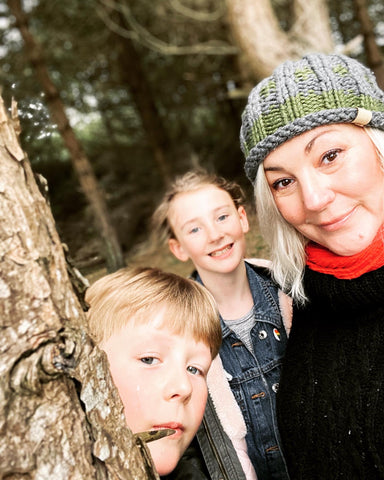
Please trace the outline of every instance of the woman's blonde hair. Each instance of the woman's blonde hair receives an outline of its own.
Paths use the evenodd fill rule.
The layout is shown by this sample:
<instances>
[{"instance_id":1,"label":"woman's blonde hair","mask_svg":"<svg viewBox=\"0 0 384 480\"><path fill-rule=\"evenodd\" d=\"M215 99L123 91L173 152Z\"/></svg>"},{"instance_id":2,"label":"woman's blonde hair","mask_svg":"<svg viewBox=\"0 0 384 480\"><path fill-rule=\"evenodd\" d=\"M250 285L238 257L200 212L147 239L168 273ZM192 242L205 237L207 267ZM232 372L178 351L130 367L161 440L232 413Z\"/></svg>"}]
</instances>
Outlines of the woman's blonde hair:
<instances>
[{"instance_id":1,"label":"woman's blonde hair","mask_svg":"<svg viewBox=\"0 0 384 480\"><path fill-rule=\"evenodd\" d=\"M172 202L178 194L185 193L197 190L203 187L212 185L228 193L232 199L237 209L244 204L245 196L241 187L235 182L230 181L213 173L210 173L203 169L197 169L188 172L181 176L177 177L169 187L164 196L161 202L155 211L152 217L152 227L157 239L165 242L170 238L176 238L169 220L169 213Z\"/></svg>"},{"instance_id":2,"label":"woman's blonde hair","mask_svg":"<svg viewBox=\"0 0 384 480\"><path fill-rule=\"evenodd\" d=\"M89 333L97 344L109 339L111 335L117 332L131 321L149 324L159 309L164 307L164 325L176 334L182 335L187 334L197 341L201 341L209 347L213 358L217 355L221 345L221 329L218 310L215 301L210 293L198 283L175 274L163 271L156 268L136 267L138 268L123 268L98 280L89 287L86 293L85 299L89 306L87 314Z\"/></svg>"},{"instance_id":3,"label":"woman's blonde hair","mask_svg":"<svg viewBox=\"0 0 384 480\"><path fill-rule=\"evenodd\" d=\"M304 303L307 299L302 282L306 262L305 247L308 242L308 240L285 220L277 209L274 199L265 175L263 164L259 165L255 183L255 200L258 220L261 233L269 246L271 253L272 270L274 279L286 293L290 294L298 303ZM372 141L375 147L384 172L384 131L367 127L363 128Z\"/></svg>"}]
</instances>

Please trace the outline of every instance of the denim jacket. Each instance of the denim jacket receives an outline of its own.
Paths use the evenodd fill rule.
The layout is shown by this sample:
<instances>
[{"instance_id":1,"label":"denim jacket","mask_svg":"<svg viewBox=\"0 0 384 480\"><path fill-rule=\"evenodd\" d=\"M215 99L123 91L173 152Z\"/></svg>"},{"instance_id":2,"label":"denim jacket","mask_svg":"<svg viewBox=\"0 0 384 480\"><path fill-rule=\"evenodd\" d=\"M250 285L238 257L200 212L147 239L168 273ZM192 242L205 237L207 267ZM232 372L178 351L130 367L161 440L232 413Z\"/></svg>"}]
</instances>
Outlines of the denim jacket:
<instances>
[{"instance_id":1,"label":"denim jacket","mask_svg":"<svg viewBox=\"0 0 384 480\"><path fill-rule=\"evenodd\" d=\"M268 270L246 262L246 268L248 279L254 302L254 313L256 322L251 332L253 354L249 350L221 319L223 338L220 354L221 360L229 381L230 387L243 415L247 430L246 439L248 450L248 455L256 471L259 480L289 480L286 464L282 453L276 418L276 395L279 384L280 371L287 340L287 336L279 307L279 298L278 289L270 278ZM202 284L200 277L195 273L194 278ZM199 439L200 446L203 447L200 437Z\"/></svg>"}]
</instances>

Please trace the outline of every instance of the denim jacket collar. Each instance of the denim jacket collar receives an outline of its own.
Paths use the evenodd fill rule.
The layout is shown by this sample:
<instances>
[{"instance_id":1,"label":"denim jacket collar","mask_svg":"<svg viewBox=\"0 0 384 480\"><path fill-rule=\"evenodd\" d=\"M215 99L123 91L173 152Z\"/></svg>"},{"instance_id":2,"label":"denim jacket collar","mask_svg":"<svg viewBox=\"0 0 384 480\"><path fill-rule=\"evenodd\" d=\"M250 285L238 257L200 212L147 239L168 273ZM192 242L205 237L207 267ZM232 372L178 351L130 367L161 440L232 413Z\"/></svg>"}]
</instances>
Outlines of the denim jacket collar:
<instances>
[{"instance_id":1,"label":"denim jacket collar","mask_svg":"<svg viewBox=\"0 0 384 480\"><path fill-rule=\"evenodd\" d=\"M281 328L282 323L280 309L279 311L278 289L274 283L265 275L261 275L262 267L258 267L245 262L246 270L254 304L253 308L256 321L261 321L269 323L273 325L277 328ZM227 336L232 332L224 322L221 316L220 317L223 337ZM198 273L196 271L191 276L202 285L203 283Z\"/></svg>"}]
</instances>

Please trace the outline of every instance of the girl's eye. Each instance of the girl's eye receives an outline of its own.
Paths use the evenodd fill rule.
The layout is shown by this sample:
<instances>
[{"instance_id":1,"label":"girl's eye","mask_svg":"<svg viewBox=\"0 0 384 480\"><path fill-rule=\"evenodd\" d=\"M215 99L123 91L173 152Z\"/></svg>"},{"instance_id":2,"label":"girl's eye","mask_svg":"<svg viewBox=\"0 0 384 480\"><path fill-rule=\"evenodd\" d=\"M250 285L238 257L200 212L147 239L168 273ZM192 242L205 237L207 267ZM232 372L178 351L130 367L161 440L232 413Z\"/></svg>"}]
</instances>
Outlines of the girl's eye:
<instances>
[{"instance_id":1,"label":"girl's eye","mask_svg":"<svg viewBox=\"0 0 384 480\"><path fill-rule=\"evenodd\" d=\"M229 215L227 214L223 214L218 217L218 221L223 221L228 218Z\"/></svg>"},{"instance_id":2,"label":"girl's eye","mask_svg":"<svg viewBox=\"0 0 384 480\"><path fill-rule=\"evenodd\" d=\"M192 233L197 233L199 231L199 227L195 227L191 229L190 232L190 233L194 234Z\"/></svg>"},{"instance_id":3,"label":"girl's eye","mask_svg":"<svg viewBox=\"0 0 384 480\"><path fill-rule=\"evenodd\" d=\"M323 163L329 164L333 162L338 156L340 152L340 149L335 149L327 152L323 155L321 159Z\"/></svg>"},{"instance_id":4,"label":"girl's eye","mask_svg":"<svg viewBox=\"0 0 384 480\"><path fill-rule=\"evenodd\" d=\"M159 363L159 359L158 359L154 357L143 357L139 359L141 360L140 361L148 365L151 365Z\"/></svg>"},{"instance_id":5,"label":"girl's eye","mask_svg":"<svg viewBox=\"0 0 384 480\"><path fill-rule=\"evenodd\" d=\"M202 370L201 370L196 367L192 366L188 366L187 369L187 371L193 375L203 375L203 374Z\"/></svg>"},{"instance_id":6,"label":"girl's eye","mask_svg":"<svg viewBox=\"0 0 384 480\"><path fill-rule=\"evenodd\" d=\"M284 178L286 179L281 179L276 181L272 183L272 188L275 190L280 190L288 187L293 181L292 179Z\"/></svg>"}]
</instances>

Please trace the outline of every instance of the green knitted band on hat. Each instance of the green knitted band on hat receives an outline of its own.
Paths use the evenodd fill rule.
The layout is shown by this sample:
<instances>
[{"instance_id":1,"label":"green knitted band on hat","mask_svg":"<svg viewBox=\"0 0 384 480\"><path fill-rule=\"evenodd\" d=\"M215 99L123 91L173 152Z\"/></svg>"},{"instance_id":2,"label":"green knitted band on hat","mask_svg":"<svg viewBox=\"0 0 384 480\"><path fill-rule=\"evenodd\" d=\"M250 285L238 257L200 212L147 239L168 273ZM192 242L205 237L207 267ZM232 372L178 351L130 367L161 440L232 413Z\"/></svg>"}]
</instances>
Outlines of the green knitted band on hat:
<instances>
[{"instance_id":1,"label":"green knitted band on hat","mask_svg":"<svg viewBox=\"0 0 384 480\"><path fill-rule=\"evenodd\" d=\"M300 134L319 126L335 123L352 123L358 114L358 109L364 109L372 112L368 126L384 129L384 92L378 87L373 73L359 62L343 55L310 54L297 61L287 61L276 68L272 75L259 83L251 92L243 114L240 135L241 148L246 158L245 170L249 179L254 182L259 165L269 153L283 143Z\"/></svg>"},{"instance_id":2,"label":"green knitted band on hat","mask_svg":"<svg viewBox=\"0 0 384 480\"><path fill-rule=\"evenodd\" d=\"M266 137L285 125L290 121L294 121L297 117L291 113L299 113L299 118L324 110L329 110L337 108L337 106L331 107L336 97L339 102L339 108L355 108L359 107L369 110L384 112L384 103L367 95L358 96L352 93L347 95L344 91L323 92L320 99L316 93L310 91L307 95L299 94L298 96L287 99L286 103L278 107L272 106L270 110L256 119L251 128L251 133L248 139L243 145L245 154L248 155L252 147Z\"/></svg>"}]
</instances>

